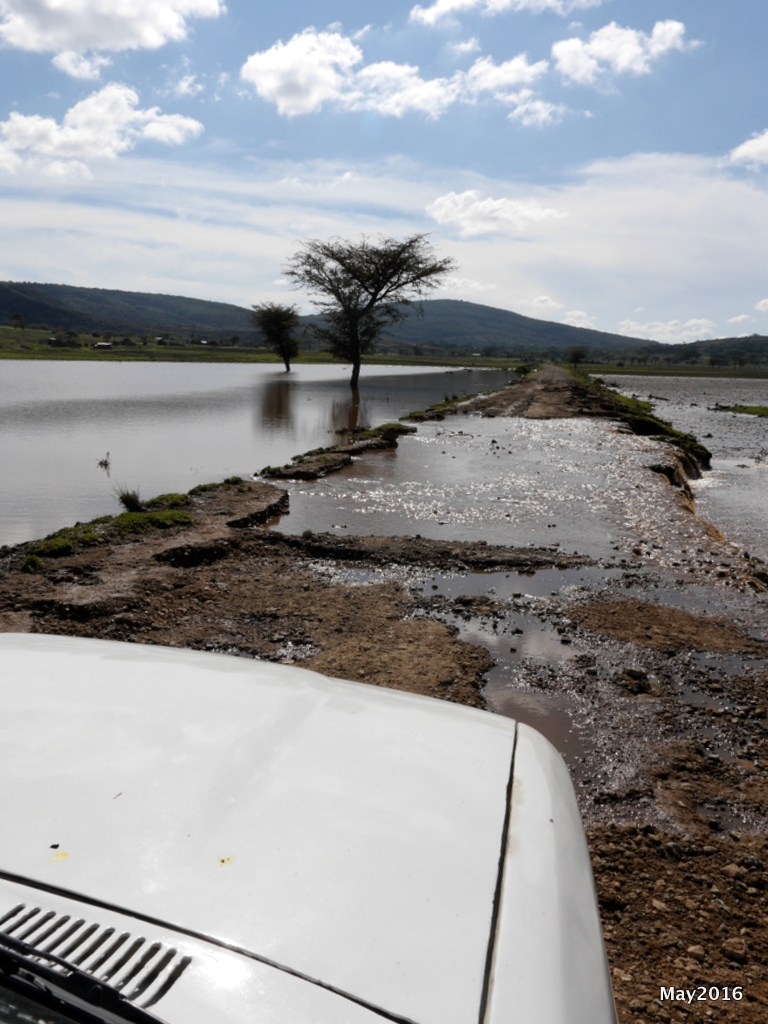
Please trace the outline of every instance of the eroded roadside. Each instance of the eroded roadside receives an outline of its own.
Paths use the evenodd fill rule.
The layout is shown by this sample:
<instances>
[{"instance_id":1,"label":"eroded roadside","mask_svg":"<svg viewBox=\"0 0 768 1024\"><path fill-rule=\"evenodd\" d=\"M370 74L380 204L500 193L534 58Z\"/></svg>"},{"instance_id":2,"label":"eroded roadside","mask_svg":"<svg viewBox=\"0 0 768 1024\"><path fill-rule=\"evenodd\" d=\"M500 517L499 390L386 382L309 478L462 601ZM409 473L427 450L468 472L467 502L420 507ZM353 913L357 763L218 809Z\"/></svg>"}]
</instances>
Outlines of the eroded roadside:
<instances>
[{"instance_id":1,"label":"eroded roadside","mask_svg":"<svg viewBox=\"0 0 768 1024\"><path fill-rule=\"evenodd\" d=\"M696 520L684 487L685 464L664 448L651 484L669 488L669 507L678 509L680 552L650 530L608 560L563 553L555 544L532 548L398 536L283 535L271 527L287 509L287 492L267 483L235 480L188 495L170 495L146 513L82 526L47 543L0 550L0 629L79 635L195 648L296 663L327 674L498 710L552 731L573 772L587 828L622 1024L629 1020L714 1019L737 1011L739 1021L764 1021L768 996L766 793L768 745L765 566L730 547L714 530ZM606 415L585 407L580 386L544 379L514 387L478 403L476 412L497 416ZM745 998L733 1010L706 1000L683 1008L659 1001L659 986L693 987L743 985Z\"/></svg>"}]
</instances>

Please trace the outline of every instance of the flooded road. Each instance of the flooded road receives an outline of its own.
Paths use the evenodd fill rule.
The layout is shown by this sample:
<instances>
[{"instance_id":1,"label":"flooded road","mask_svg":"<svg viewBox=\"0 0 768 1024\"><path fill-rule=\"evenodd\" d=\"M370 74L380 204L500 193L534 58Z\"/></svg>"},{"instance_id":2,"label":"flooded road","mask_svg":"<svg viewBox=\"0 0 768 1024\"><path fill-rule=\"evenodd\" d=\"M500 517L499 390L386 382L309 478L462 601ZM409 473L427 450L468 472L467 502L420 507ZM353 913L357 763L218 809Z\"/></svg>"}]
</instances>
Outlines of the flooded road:
<instances>
[{"instance_id":1,"label":"flooded road","mask_svg":"<svg viewBox=\"0 0 768 1024\"><path fill-rule=\"evenodd\" d=\"M491 544L555 546L596 558L622 557L643 541L656 550L659 561L681 564L701 540L704 528L679 502L679 492L647 467L663 461L667 448L647 438L638 437L610 420L584 418L541 420L454 415L444 421L419 424L418 434L401 438L398 449L357 459L342 472L310 483L290 483L291 513L281 521L280 530L297 534L307 529L382 535L420 534L431 539L484 540Z\"/></svg>"},{"instance_id":2,"label":"flooded road","mask_svg":"<svg viewBox=\"0 0 768 1024\"><path fill-rule=\"evenodd\" d=\"M446 623L462 639L485 648L494 660L482 694L491 709L540 729L563 754L576 782L596 796L589 813L598 821L626 807L616 794L638 791L632 810L641 814L653 791L637 783L638 763L647 763L650 738L660 740L666 728L654 688L694 675L678 698L693 707L712 705L712 687L735 673L760 674L764 660L736 655L689 655L674 649L662 654L634 652L628 664L626 644L582 634L569 611L592 599L620 597L699 615L728 614L754 635L763 635L763 612L746 601L741 548L718 535L654 466L675 460L673 448L631 433L621 424L602 418L533 419L456 414L438 422L420 423L416 435L403 437L396 450L365 455L340 472L313 482L289 482L290 512L277 526L282 533L327 532L343 535L420 536L437 540L484 541L491 545L529 545L589 556L596 564L577 569L516 573L426 574L422 572L345 570L343 580L354 587L394 580L420 600L425 614ZM701 733L714 757L736 760L737 752L711 724ZM723 444L732 454L755 440L749 430L731 432ZM625 670L638 674L641 695L622 691ZM698 498L708 484L693 480ZM682 417L676 427L694 429ZM658 414L670 417L665 402Z\"/></svg>"},{"instance_id":3,"label":"flooded road","mask_svg":"<svg viewBox=\"0 0 768 1024\"><path fill-rule=\"evenodd\" d=\"M715 405L768 406L768 380L710 378L618 376L605 378L622 393L652 402L656 415L671 422L676 428L696 435L713 452L712 469L702 480L693 483L699 514L713 523L730 539L768 561L768 418L716 410Z\"/></svg>"}]
</instances>

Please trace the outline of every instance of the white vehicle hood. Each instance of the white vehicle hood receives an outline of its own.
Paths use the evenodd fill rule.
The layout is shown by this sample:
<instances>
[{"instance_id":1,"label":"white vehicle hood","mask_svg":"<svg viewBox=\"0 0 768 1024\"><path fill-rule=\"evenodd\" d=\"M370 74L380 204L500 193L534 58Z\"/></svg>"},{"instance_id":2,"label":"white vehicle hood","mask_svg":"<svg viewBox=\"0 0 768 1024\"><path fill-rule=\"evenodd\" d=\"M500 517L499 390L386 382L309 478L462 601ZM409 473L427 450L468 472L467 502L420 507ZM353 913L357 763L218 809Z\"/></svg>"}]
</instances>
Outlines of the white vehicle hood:
<instances>
[{"instance_id":1,"label":"white vehicle hood","mask_svg":"<svg viewBox=\"0 0 768 1024\"><path fill-rule=\"evenodd\" d=\"M329 679L300 669L228 657L109 642L9 635L0 638L4 683L24 678L24 685L3 685L0 725L0 820L0 869L183 926L269 958L424 1024L456 1024L476 1019L489 939L514 741L514 722L441 702Z\"/></svg>"}]
</instances>

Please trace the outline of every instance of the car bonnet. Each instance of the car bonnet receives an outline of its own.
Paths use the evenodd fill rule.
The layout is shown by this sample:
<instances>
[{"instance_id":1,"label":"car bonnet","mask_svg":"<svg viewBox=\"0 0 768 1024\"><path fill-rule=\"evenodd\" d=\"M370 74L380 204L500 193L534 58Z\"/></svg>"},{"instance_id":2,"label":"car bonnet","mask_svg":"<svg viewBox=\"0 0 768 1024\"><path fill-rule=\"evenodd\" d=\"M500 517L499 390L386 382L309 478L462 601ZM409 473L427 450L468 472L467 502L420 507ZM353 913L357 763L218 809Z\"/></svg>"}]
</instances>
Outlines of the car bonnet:
<instances>
[{"instance_id":1,"label":"car bonnet","mask_svg":"<svg viewBox=\"0 0 768 1024\"><path fill-rule=\"evenodd\" d=\"M71 638L0 635L2 714L0 721L0 871L176 925L268 959L421 1024L463 1024L479 1017L497 885L515 738L515 722L448 703L324 677L298 668L212 654Z\"/></svg>"}]
</instances>

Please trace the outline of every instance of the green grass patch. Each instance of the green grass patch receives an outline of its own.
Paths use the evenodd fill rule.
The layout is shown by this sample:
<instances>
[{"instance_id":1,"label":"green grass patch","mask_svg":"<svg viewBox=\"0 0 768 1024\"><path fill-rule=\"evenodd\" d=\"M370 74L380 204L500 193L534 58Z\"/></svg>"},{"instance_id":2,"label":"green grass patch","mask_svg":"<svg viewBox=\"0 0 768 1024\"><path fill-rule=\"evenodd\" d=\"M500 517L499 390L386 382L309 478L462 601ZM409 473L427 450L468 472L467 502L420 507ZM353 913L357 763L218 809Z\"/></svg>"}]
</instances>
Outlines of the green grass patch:
<instances>
[{"instance_id":1,"label":"green grass patch","mask_svg":"<svg viewBox=\"0 0 768 1024\"><path fill-rule=\"evenodd\" d=\"M74 553L81 546L91 546L101 543L102 539L99 533L94 529L93 524L87 523L64 528L41 540L32 542L26 546L27 556L54 558L65 557Z\"/></svg>"},{"instance_id":2,"label":"green grass patch","mask_svg":"<svg viewBox=\"0 0 768 1024\"><path fill-rule=\"evenodd\" d=\"M125 533L140 533L152 527L169 528L180 525L191 525L192 519L189 513L182 510L170 509L156 512L126 512L114 518L111 524L112 529Z\"/></svg>"},{"instance_id":3,"label":"green grass patch","mask_svg":"<svg viewBox=\"0 0 768 1024\"><path fill-rule=\"evenodd\" d=\"M737 404L729 406L717 406L718 411L727 411L731 412L751 415L759 417L768 417L768 407L764 406L746 406Z\"/></svg>"},{"instance_id":4,"label":"green grass patch","mask_svg":"<svg viewBox=\"0 0 768 1024\"><path fill-rule=\"evenodd\" d=\"M189 505L191 501L189 494L171 492L156 496L145 503L147 509L154 511L165 509L183 508Z\"/></svg>"}]
</instances>

